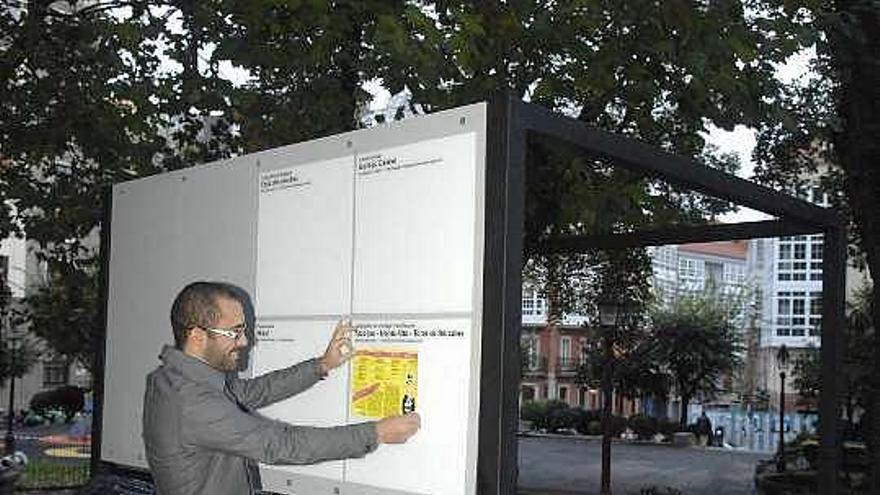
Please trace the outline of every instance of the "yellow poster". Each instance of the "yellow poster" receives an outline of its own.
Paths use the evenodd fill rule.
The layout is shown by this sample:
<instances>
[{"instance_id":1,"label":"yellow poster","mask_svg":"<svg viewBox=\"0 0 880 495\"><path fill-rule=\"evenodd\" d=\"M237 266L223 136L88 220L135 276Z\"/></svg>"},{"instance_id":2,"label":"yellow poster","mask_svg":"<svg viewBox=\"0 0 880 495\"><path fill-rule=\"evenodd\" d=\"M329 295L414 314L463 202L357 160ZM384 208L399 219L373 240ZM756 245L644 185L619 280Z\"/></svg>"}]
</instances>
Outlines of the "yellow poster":
<instances>
[{"instance_id":1,"label":"yellow poster","mask_svg":"<svg viewBox=\"0 0 880 495\"><path fill-rule=\"evenodd\" d=\"M373 419L380 419L390 416L410 413L416 410L418 390L418 352L398 349L370 349L368 350L358 350L352 360L351 410L353 415Z\"/></svg>"}]
</instances>

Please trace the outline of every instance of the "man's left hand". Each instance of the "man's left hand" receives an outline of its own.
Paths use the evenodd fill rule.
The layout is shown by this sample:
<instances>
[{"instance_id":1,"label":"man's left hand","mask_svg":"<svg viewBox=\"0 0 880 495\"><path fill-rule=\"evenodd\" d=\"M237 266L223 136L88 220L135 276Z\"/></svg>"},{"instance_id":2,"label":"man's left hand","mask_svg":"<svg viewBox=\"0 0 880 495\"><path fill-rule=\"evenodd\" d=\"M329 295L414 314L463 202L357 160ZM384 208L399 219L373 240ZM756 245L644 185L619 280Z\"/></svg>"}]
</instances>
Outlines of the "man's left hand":
<instances>
[{"instance_id":1,"label":"man's left hand","mask_svg":"<svg viewBox=\"0 0 880 495\"><path fill-rule=\"evenodd\" d=\"M353 346L351 337L355 329L350 320L340 320L336 325L330 342L324 354L320 359L321 371L325 374L348 361L353 356Z\"/></svg>"}]
</instances>

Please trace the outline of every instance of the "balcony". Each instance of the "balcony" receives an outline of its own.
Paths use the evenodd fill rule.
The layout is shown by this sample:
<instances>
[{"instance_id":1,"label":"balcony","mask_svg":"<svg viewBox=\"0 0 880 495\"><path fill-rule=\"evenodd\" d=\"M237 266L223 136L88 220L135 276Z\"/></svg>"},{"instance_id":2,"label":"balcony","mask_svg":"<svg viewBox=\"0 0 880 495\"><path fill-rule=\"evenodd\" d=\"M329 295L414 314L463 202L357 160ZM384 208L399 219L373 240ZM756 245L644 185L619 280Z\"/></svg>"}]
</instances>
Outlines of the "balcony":
<instances>
[{"instance_id":1,"label":"balcony","mask_svg":"<svg viewBox=\"0 0 880 495\"><path fill-rule=\"evenodd\" d=\"M547 357L526 356L522 358L522 371L523 375L531 375L546 374L548 366Z\"/></svg>"},{"instance_id":2,"label":"balcony","mask_svg":"<svg viewBox=\"0 0 880 495\"><path fill-rule=\"evenodd\" d=\"M563 373L575 373L579 366L583 365L583 360L578 358L570 357L562 357L557 360L557 368L558 372Z\"/></svg>"}]
</instances>

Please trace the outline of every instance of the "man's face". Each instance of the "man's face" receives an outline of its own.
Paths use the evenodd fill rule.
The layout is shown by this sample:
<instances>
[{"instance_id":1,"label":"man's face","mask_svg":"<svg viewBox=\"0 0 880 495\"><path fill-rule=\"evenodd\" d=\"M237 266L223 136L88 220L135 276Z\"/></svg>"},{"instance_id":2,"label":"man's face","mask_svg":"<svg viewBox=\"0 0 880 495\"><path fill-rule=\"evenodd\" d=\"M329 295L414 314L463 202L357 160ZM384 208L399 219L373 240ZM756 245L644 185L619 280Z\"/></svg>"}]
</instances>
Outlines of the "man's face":
<instances>
[{"instance_id":1,"label":"man's face","mask_svg":"<svg viewBox=\"0 0 880 495\"><path fill-rule=\"evenodd\" d=\"M248 344L247 336L243 334L240 338L236 339L208 332L207 337L204 358L209 365L221 371L237 371L239 357ZM216 323L215 328L224 329L231 329L243 325L245 321L241 304L233 299L221 298L217 300L220 311L220 317Z\"/></svg>"}]
</instances>

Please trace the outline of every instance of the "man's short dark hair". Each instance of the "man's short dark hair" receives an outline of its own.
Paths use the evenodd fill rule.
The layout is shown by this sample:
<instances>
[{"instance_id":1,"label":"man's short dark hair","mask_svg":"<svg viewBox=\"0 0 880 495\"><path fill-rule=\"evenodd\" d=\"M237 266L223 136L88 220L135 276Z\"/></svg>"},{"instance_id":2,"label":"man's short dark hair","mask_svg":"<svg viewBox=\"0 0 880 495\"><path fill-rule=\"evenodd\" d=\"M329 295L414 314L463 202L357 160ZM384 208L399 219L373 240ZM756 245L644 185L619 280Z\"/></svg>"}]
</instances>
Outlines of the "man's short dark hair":
<instances>
[{"instance_id":1,"label":"man's short dark hair","mask_svg":"<svg viewBox=\"0 0 880 495\"><path fill-rule=\"evenodd\" d=\"M182 289L173 302L170 314L170 319L176 347L182 349L190 330L194 327L208 328L216 325L221 316L218 301L222 299L229 299L241 303L239 295L230 283L200 281L191 283Z\"/></svg>"}]
</instances>

